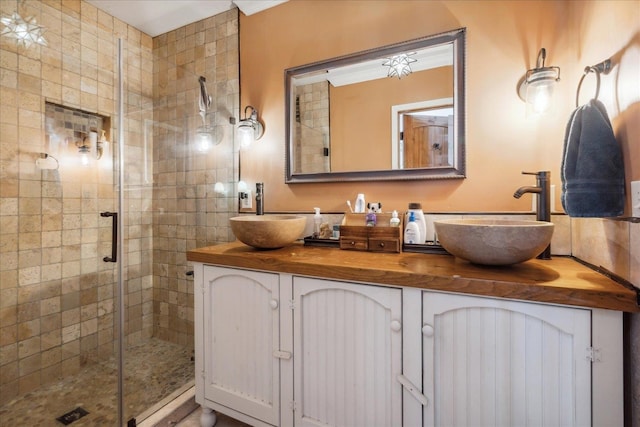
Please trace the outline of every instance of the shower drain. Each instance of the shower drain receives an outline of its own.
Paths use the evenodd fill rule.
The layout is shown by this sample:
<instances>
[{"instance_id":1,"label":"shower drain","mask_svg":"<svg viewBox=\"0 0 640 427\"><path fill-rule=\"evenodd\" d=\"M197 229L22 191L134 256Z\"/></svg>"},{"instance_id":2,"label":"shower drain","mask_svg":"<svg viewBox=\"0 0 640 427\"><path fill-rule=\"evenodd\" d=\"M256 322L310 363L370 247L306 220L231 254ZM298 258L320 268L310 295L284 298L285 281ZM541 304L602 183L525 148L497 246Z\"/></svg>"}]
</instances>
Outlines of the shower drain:
<instances>
[{"instance_id":1,"label":"shower drain","mask_svg":"<svg viewBox=\"0 0 640 427\"><path fill-rule=\"evenodd\" d=\"M77 407L71 411L55 419L65 425L68 425L89 414L90 413L81 407Z\"/></svg>"}]
</instances>

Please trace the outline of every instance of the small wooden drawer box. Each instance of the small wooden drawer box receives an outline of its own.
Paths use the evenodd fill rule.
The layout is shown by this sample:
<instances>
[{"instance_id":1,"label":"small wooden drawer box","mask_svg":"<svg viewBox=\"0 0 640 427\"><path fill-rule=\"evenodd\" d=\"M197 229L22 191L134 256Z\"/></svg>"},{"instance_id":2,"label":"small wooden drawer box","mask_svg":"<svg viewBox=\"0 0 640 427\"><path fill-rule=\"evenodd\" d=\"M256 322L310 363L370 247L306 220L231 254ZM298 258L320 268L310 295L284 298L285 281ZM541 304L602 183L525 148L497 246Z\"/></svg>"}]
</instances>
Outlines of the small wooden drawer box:
<instances>
[{"instance_id":1,"label":"small wooden drawer box","mask_svg":"<svg viewBox=\"0 0 640 427\"><path fill-rule=\"evenodd\" d=\"M340 228L340 249L379 252L385 252L400 253L402 246L402 219L398 227L392 227L388 224L393 214L389 213L382 213L376 214L377 223L376 226L366 226L366 214L346 213Z\"/></svg>"}]
</instances>

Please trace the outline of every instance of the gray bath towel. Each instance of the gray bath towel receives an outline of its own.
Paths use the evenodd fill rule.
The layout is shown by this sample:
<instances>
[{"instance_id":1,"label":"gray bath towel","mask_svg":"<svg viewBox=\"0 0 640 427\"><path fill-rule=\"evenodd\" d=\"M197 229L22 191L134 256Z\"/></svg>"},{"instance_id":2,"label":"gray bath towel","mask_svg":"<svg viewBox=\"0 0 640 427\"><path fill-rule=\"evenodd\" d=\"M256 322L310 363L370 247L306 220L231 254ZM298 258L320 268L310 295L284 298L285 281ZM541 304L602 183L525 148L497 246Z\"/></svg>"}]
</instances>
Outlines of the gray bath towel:
<instances>
[{"instance_id":1,"label":"gray bath towel","mask_svg":"<svg viewBox=\"0 0 640 427\"><path fill-rule=\"evenodd\" d=\"M592 99L589 103L577 108L572 114L566 129L564 145L564 153L561 167L562 193L561 199L565 212L571 217L613 217L622 215L624 210L625 175L622 151L613 133L612 127L604 106L600 101Z\"/></svg>"}]
</instances>

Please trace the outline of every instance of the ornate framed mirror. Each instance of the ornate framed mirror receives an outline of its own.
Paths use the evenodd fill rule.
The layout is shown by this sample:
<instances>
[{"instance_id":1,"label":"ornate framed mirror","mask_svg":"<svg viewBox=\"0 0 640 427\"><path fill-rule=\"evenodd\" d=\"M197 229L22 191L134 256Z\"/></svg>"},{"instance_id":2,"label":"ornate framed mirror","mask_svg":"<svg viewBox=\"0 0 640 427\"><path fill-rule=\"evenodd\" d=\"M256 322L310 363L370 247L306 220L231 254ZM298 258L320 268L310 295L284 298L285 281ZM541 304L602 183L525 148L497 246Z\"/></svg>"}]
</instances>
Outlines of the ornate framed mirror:
<instances>
[{"instance_id":1,"label":"ornate framed mirror","mask_svg":"<svg viewBox=\"0 0 640 427\"><path fill-rule=\"evenodd\" d=\"M285 70L286 167L285 183L389 180L447 179L465 178L465 28L373 49Z\"/></svg>"}]
</instances>

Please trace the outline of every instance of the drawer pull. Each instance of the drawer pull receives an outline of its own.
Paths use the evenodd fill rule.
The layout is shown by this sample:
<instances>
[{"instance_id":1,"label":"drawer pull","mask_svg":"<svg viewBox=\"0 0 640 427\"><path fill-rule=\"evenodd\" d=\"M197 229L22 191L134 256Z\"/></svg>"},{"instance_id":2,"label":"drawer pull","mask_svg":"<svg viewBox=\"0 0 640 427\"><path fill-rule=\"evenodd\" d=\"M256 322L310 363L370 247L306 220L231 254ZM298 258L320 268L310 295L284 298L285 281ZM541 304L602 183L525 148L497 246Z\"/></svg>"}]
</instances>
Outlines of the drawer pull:
<instances>
[{"instance_id":1,"label":"drawer pull","mask_svg":"<svg viewBox=\"0 0 640 427\"><path fill-rule=\"evenodd\" d=\"M384 248L385 247L385 243L384 242L380 242L379 245L380 247Z\"/></svg>"}]
</instances>

